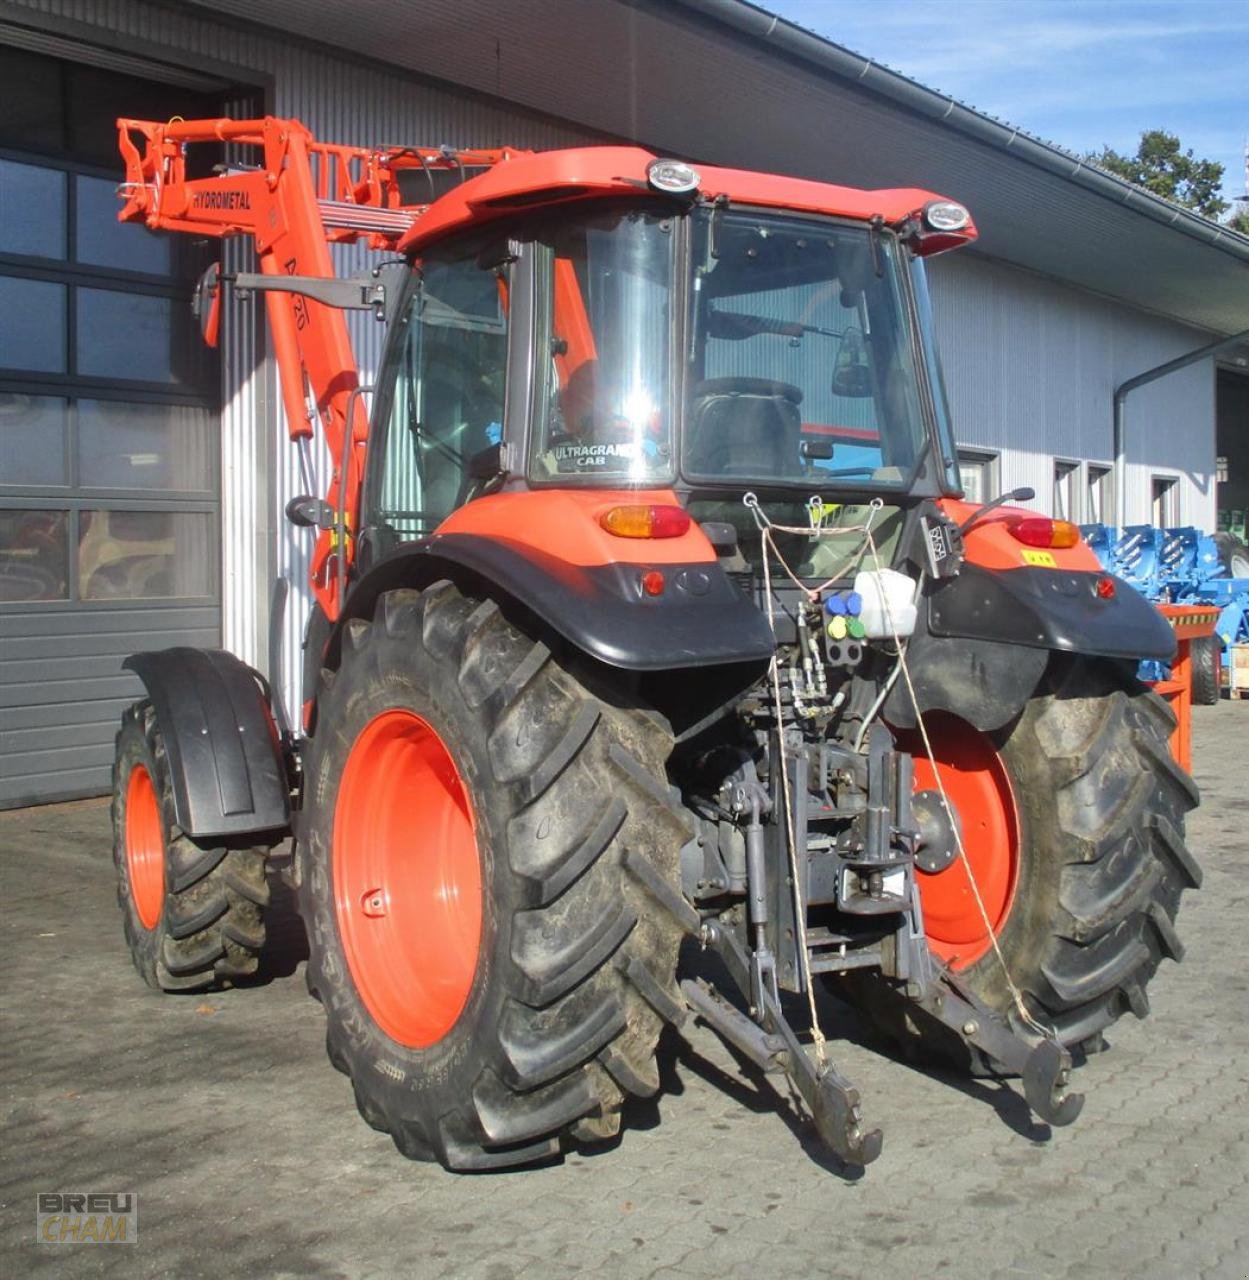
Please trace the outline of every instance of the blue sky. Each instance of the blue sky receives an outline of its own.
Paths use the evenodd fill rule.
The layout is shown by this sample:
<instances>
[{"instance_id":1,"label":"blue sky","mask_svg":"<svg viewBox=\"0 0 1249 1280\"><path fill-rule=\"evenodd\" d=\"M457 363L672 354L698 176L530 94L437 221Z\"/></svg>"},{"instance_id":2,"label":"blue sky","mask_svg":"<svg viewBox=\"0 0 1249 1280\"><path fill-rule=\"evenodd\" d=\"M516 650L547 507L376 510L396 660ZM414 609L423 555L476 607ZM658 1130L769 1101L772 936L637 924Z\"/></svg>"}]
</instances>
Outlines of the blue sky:
<instances>
[{"instance_id":1,"label":"blue sky","mask_svg":"<svg viewBox=\"0 0 1249 1280\"><path fill-rule=\"evenodd\" d=\"M1223 198L1245 194L1243 149L1249 134L1249 0L754 0L762 6L825 37L1041 137L1081 153L1107 145L1131 153L1144 129L1163 128L1179 136L1184 147L1224 165Z\"/></svg>"}]
</instances>

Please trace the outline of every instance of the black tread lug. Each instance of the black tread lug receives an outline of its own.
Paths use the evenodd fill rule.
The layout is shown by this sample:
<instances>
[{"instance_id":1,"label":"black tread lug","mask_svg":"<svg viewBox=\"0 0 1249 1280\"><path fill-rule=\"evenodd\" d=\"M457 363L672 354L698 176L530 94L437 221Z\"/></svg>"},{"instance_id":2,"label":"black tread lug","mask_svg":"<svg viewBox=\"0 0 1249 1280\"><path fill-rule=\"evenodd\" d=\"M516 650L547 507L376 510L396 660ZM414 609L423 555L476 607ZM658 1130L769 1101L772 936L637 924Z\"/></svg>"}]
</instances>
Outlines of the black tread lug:
<instances>
[{"instance_id":1,"label":"black tread lug","mask_svg":"<svg viewBox=\"0 0 1249 1280\"><path fill-rule=\"evenodd\" d=\"M1199 864L1172 823L1161 814L1153 814L1151 822L1152 829L1170 861L1179 869L1186 887L1197 889L1202 885L1203 873Z\"/></svg>"},{"instance_id":2,"label":"black tread lug","mask_svg":"<svg viewBox=\"0 0 1249 1280\"><path fill-rule=\"evenodd\" d=\"M1156 901L1150 904L1147 913L1159 940L1160 951L1162 955L1176 962L1182 961L1185 953L1185 948L1168 913L1160 902Z\"/></svg>"},{"instance_id":3,"label":"black tread lug","mask_svg":"<svg viewBox=\"0 0 1249 1280\"><path fill-rule=\"evenodd\" d=\"M653 1054L647 1054L642 1065L634 1064L620 1048L618 1044L610 1044L598 1054L598 1060L619 1088L628 1094L637 1097L651 1097L658 1093L661 1083L657 1064Z\"/></svg>"},{"instance_id":4,"label":"black tread lug","mask_svg":"<svg viewBox=\"0 0 1249 1280\"><path fill-rule=\"evenodd\" d=\"M383 593L379 599L375 611L375 622L380 623L387 634L391 636L401 635L416 626L420 616L421 591L410 588L398 588Z\"/></svg>"},{"instance_id":5,"label":"black tread lug","mask_svg":"<svg viewBox=\"0 0 1249 1280\"><path fill-rule=\"evenodd\" d=\"M1069 944L1041 965L1042 973L1066 1008L1078 1006L1122 984L1150 959L1149 949L1133 926L1121 925L1097 941L1086 946Z\"/></svg>"},{"instance_id":6,"label":"black tread lug","mask_svg":"<svg viewBox=\"0 0 1249 1280\"><path fill-rule=\"evenodd\" d=\"M263 908L269 905L271 893L268 882L265 877L263 861L259 861L255 876L246 874L242 868L228 863L223 874L223 880L236 894L259 907Z\"/></svg>"},{"instance_id":7,"label":"black tread lug","mask_svg":"<svg viewBox=\"0 0 1249 1280\"><path fill-rule=\"evenodd\" d=\"M702 927L702 920L698 913L674 887L670 885L646 856L635 849L627 848L623 857L624 864L640 884L655 900L680 926L684 932L697 937Z\"/></svg>"},{"instance_id":8,"label":"black tread lug","mask_svg":"<svg viewBox=\"0 0 1249 1280\"><path fill-rule=\"evenodd\" d=\"M347 621L342 630L342 644L358 653L366 643L372 629L372 623L365 619L355 616Z\"/></svg>"},{"instance_id":9,"label":"black tread lug","mask_svg":"<svg viewBox=\"0 0 1249 1280\"><path fill-rule=\"evenodd\" d=\"M582 1072L529 1093L519 1094L507 1088L494 1072L486 1069L473 1089L473 1100L478 1120L489 1145L508 1145L524 1143L564 1128L601 1104L587 1072Z\"/></svg>"},{"instance_id":10,"label":"black tread lug","mask_svg":"<svg viewBox=\"0 0 1249 1280\"><path fill-rule=\"evenodd\" d=\"M575 935L567 922L554 943L550 917L545 910L517 912L513 922L511 948L512 959L524 977L517 997L533 1007L545 1006L566 994L604 964L620 947L636 925L636 916L624 906L610 904Z\"/></svg>"},{"instance_id":11,"label":"black tread lug","mask_svg":"<svg viewBox=\"0 0 1249 1280\"><path fill-rule=\"evenodd\" d=\"M213 924L229 911L230 905L222 889L204 901L196 904L182 903L177 895L166 898L165 919L166 927L171 937L180 941L188 938Z\"/></svg>"},{"instance_id":12,"label":"black tread lug","mask_svg":"<svg viewBox=\"0 0 1249 1280\"><path fill-rule=\"evenodd\" d=\"M183 943L175 943L167 937L161 940L160 961L173 976L180 976L209 970L226 952L219 933L215 931Z\"/></svg>"},{"instance_id":13,"label":"black tread lug","mask_svg":"<svg viewBox=\"0 0 1249 1280\"><path fill-rule=\"evenodd\" d=\"M676 825L686 840L694 834L693 818L684 809L675 793L665 786L628 751L618 744L612 743L608 752L611 762L624 773L631 783L656 804Z\"/></svg>"},{"instance_id":14,"label":"black tread lug","mask_svg":"<svg viewBox=\"0 0 1249 1280\"><path fill-rule=\"evenodd\" d=\"M457 1172L485 1172L536 1163L556 1158L560 1153L559 1138L550 1138L524 1146L490 1151L454 1140L444 1140L442 1149L447 1167Z\"/></svg>"},{"instance_id":15,"label":"black tread lug","mask_svg":"<svg viewBox=\"0 0 1249 1280\"><path fill-rule=\"evenodd\" d=\"M1165 742L1160 742L1156 737L1134 729L1132 736L1135 744L1142 754L1148 758L1158 772L1168 779L1187 799L1187 808L1195 808L1200 802L1200 792L1190 775L1183 770L1175 760Z\"/></svg>"},{"instance_id":16,"label":"black tread lug","mask_svg":"<svg viewBox=\"0 0 1249 1280\"><path fill-rule=\"evenodd\" d=\"M530 803L545 793L582 751L601 719L601 712L594 704L586 702L579 707L558 743L548 752L535 769L519 780L519 788L526 802Z\"/></svg>"},{"instance_id":17,"label":"black tread lug","mask_svg":"<svg viewBox=\"0 0 1249 1280\"><path fill-rule=\"evenodd\" d=\"M625 1029L626 1016L617 999L609 998L600 1002L581 1020L559 1032L535 1032L528 1026L519 1025L518 1006L514 1006L502 1017L499 1039L507 1060L511 1084L518 1088L536 1088L564 1074L587 1061Z\"/></svg>"},{"instance_id":18,"label":"black tread lug","mask_svg":"<svg viewBox=\"0 0 1249 1280\"><path fill-rule=\"evenodd\" d=\"M194 844L187 838L182 838L171 843L166 853L168 884L169 890L175 894L183 892L202 880L218 867L227 856L228 850L225 846L205 847Z\"/></svg>"},{"instance_id":19,"label":"black tread lug","mask_svg":"<svg viewBox=\"0 0 1249 1280\"><path fill-rule=\"evenodd\" d=\"M257 952L264 946L265 932L263 922L250 923L235 917L226 921L221 930L223 936L249 951Z\"/></svg>"},{"instance_id":20,"label":"black tread lug","mask_svg":"<svg viewBox=\"0 0 1249 1280\"><path fill-rule=\"evenodd\" d=\"M636 956L627 956L621 965L621 971L645 1002L665 1021L678 1028L684 1025L689 1015L688 1007L675 992L670 992L655 976L643 960Z\"/></svg>"},{"instance_id":21,"label":"black tread lug","mask_svg":"<svg viewBox=\"0 0 1249 1280\"><path fill-rule=\"evenodd\" d=\"M1115 855L1111 855L1090 866L1082 865L1066 869L1060 890L1060 903L1072 918L1074 928L1067 932L1075 941L1086 943L1094 940L1146 907L1163 875L1162 868L1155 858L1139 857L1123 857L1125 876L1120 868L1109 866ZM1131 854L1130 845L1124 852ZM1119 877L1111 871L1120 871Z\"/></svg>"},{"instance_id":22,"label":"black tread lug","mask_svg":"<svg viewBox=\"0 0 1249 1280\"><path fill-rule=\"evenodd\" d=\"M522 696L550 659L550 649L541 642L535 642L521 661L491 697L486 701L492 717L496 720Z\"/></svg>"},{"instance_id":23,"label":"black tread lug","mask_svg":"<svg viewBox=\"0 0 1249 1280\"><path fill-rule=\"evenodd\" d=\"M512 868L535 888L540 905L549 905L592 866L604 852L622 827L628 811L620 797L613 797L599 816L590 831L573 844L541 859L518 865L520 859L513 853ZM537 851L538 841L527 840L523 845L524 853L529 856Z\"/></svg>"},{"instance_id":24,"label":"black tread lug","mask_svg":"<svg viewBox=\"0 0 1249 1280\"><path fill-rule=\"evenodd\" d=\"M176 974L170 971L158 960L157 965L157 981L161 990L168 992L190 992L204 990L212 987L216 981L216 975L212 970L188 974Z\"/></svg>"}]
</instances>

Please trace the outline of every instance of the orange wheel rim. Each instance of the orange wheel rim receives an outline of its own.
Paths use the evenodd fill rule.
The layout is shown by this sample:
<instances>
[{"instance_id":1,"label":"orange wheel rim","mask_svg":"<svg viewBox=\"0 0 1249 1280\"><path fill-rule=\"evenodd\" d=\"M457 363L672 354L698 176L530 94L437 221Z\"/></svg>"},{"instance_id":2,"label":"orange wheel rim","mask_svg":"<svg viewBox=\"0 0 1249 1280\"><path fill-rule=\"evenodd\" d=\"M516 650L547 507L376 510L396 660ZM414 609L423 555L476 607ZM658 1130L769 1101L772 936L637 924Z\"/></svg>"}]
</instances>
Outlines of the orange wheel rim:
<instances>
[{"instance_id":1,"label":"orange wheel rim","mask_svg":"<svg viewBox=\"0 0 1249 1280\"><path fill-rule=\"evenodd\" d=\"M144 928L150 930L159 922L163 907L165 882L163 826L155 788L148 770L142 765L134 765L127 786L125 816L125 849L128 877L137 915Z\"/></svg>"},{"instance_id":2,"label":"orange wheel rim","mask_svg":"<svg viewBox=\"0 0 1249 1280\"><path fill-rule=\"evenodd\" d=\"M481 874L473 811L460 773L438 733L422 718L402 709L380 713L362 731L349 753L340 784L334 822L332 858L335 913L349 971L361 999L380 1028L395 1042L410 1048L425 1048L441 1040L456 1023L468 998L478 964L482 918Z\"/></svg>"},{"instance_id":3,"label":"orange wheel rim","mask_svg":"<svg viewBox=\"0 0 1249 1280\"><path fill-rule=\"evenodd\" d=\"M925 718L936 762L935 772L917 735L913 737L915 791L936 790L938 776L962 831L963 845L994 934L1000 934L1009 915L1017 884L1019 864L1019 823L1016 803L1004 763L988 736L952 716L936 715ZM925 927L931 951L955 970L967 969L991 949L991 937L977 903L962 859L956 856L949 866L933 874L918 872Z\"/></svg>"}]
</instances>

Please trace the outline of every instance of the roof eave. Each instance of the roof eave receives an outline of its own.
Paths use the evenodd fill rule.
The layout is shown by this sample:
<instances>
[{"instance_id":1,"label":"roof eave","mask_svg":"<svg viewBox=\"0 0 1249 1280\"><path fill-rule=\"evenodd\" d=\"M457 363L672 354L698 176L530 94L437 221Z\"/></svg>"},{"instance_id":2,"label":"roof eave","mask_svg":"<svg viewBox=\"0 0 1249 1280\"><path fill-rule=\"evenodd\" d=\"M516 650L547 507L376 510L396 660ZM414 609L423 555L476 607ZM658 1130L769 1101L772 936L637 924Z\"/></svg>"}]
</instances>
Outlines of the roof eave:
<instances>
[{"instance_id":1,"label":"roof eave","mask_svg":"<svg viewBox=\"0 0 1249 1280\"><path fill-rule=\"evenodd\" d=\"M1056 175L1249 264L1249 237L1153 194L1062 149L997 120L743 0L677 0L681 5L760 42L857 84L892 101Z\"/></svg>"}]
</instances>

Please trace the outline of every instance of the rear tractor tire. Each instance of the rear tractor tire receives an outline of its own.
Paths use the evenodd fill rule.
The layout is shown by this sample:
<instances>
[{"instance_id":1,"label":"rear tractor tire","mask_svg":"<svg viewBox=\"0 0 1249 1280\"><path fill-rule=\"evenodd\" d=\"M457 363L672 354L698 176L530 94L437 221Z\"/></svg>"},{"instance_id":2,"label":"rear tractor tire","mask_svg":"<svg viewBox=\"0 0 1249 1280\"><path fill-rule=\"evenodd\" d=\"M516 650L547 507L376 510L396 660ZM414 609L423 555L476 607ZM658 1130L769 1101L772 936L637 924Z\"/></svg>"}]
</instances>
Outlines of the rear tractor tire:
<instances>
[{"instance_id":1,"label":"rear tractor tire","mask_svg":"<svg viewBox=\"0 0 1249 1280\"><path fill-rule=\"evenodd\" d=\"M1193 703L1200 705L1216 705L1220 700L1220 676L1222 644L1218 636L1205 636L1190 641L1191 694Z\"/></svg>"},{"instance_id":2,"label":"rear tractor tire","mask_svg":"<svg viewBox=\"0 0 1249 1280\"><path fill-rule=\"evenodd\" d=\"M679 853L690 826L664 775L672 734L656 714L593 690L546 648L511 625L492 601L470 598L445 581L421 591L402 589L383 594L372 619L346 623L339 669L322 673L315 735L307 755L306 834L299 851L299 902L311 945L307 982L326 1010L328 1056L351 1080L363 1119L391 1136L402 1154L466 1171L522 1165L556 1157L564 1140L601 1141L618 1132L625 1098L654 1094L660 1086L654 1051L664 1021L680 1019L682 1006L674 982L681 928L674 911Z\"/></svg>"},{"instance_id":3,"label":"rear tractor tire","mask_svg":"<svg viewBox=\"0 0 1249 1280\"><path fill-rule=\"evenodd\" d=\"M268 902L265 862L270 846L194 841L177 826L164 739L151 704L143 700L126 709L116 741L112 811L118 901L123 914L125 936L135 967L150 987L165 991L197 991L225 987L256 974L264 938L263 911Z\"/></svg>"},{"instance_id":4,"label":"rear tractor tire","mask_svg":"<svg viewBox=\"0 0 1249 1280\"><path fill-rule=\"evenodd\" d=\"M946 715L928 717L942 782L959 813L966 848L1008 969L1031 1014L1071 1048L1089 1052L1102 1048L1102 1031L1129 1010L1142 1019L1149 1010L1146 988L1163 959L1181 960L1184 951L1174 925L1181 893L1201 885L1200 867L1183 842L1184 814L1198 803L1197 787L1171 756L1167 743L1175 721L1166 705L1122 667L1103 661L1055 657L1047 687L1031 699L1013 725L990 736ZM933 876L920 873L921 898L931 948L981 1000L1005 1014L1013 1009L1009 986L970 891L965 870L958 859ZM856 1004L907 1049L962 1065L980 1065L956 1036L887 998L867 975L849 985ZM933 786L932 771L915 739L917 790Z\"/></svg>"}]
</instances>

